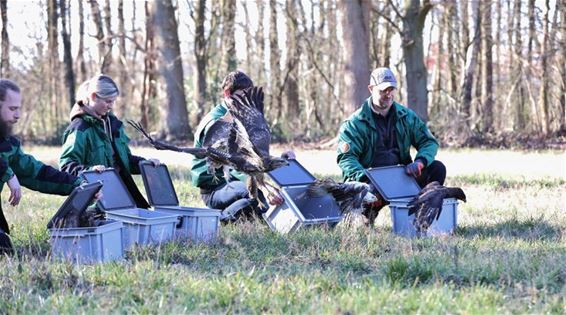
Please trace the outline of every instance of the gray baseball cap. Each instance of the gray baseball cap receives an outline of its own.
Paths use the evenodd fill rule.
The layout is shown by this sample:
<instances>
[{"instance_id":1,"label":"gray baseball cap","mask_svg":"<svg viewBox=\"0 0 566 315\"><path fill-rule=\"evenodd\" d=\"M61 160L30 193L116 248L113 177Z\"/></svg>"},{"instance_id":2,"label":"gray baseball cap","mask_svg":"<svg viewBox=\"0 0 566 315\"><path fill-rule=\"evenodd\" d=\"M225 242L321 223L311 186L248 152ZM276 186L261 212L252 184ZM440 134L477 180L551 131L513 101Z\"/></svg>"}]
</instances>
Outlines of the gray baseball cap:
<instances>
[{"instance_id":1,"label":"gray baseball cap","mask_svg":"<svg viewBox=\"0 0 566 315\"><path fill-rule=\"evenodd\" d=\"M397 82L394 74L389 68L381 67L376 69L372 71L370 78L370 85L376 86L381 91L385 90L386 88L391 87L397 88Z\"/></svg>"}]
</instances>

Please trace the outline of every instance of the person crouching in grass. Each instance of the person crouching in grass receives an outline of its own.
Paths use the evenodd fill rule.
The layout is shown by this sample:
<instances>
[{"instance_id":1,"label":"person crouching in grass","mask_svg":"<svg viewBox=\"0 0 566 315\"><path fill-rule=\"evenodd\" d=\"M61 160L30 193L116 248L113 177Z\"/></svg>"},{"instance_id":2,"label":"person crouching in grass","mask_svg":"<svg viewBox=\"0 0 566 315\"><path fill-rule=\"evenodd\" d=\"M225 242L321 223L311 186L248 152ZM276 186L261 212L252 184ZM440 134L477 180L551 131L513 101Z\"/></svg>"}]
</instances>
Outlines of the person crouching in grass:
<instances>
[{"instance_id":1,"label":"person crouching in grass","mask_svg":"<svg viewBox=\"0 0 566 315\"><path fill-rule=\"evenodd\" d=\"M8 201L11 206L17 206L22 198L22 191L21 186L44 193L63 195L69 195L73 189L81 184L82 180L75 176L58 170L37 160L32 156L23 152L19 140L12 135L13 126L17 123L20 117L22 96L19 86L11 80L0 78L0 191L7 185L10 190L10 196ZM13 254L13 247L9 235L10 229L2 210L2 205L0 201L0 254Z\"/></svg>"}]
</instances>

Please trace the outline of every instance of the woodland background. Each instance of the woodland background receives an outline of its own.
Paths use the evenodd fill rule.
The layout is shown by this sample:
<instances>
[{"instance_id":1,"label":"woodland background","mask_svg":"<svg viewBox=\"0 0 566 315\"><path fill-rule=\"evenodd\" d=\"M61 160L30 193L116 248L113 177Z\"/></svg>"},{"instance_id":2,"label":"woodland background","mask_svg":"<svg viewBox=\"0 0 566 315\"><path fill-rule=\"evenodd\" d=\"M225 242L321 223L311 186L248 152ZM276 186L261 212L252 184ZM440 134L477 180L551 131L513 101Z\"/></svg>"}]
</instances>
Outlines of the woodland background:
<instances>
[{"instance_id":1,"label":"woodland background","mask_svg":"<svg viewBox=\"0 0 566 315\"><path fill-rule=\"evenodd\" d=\"M220 82L227 72L240 68L267 91L266 114L276 141L315 141L331 147L341 121L355 110L369 94L367 87L371 70L379 66L390 66L397 74L400 85L398 100L416 111L445 146L564 147L566 124L566 0L437 1L399 0L376 1L362 0L325 1L305 0L165 0L147 1L125 0L0 0L2 25L0 75L15 80L23 90L24 110L18 132L27 141L59 145L62 132L68 123L68 115L78 85L90 76L101 72L113 76L121 88L122 96L114 107L118 118L136 119L163 138L181 141L189 141L201 117L220 100Z\"/></svg>"}]
</instances>

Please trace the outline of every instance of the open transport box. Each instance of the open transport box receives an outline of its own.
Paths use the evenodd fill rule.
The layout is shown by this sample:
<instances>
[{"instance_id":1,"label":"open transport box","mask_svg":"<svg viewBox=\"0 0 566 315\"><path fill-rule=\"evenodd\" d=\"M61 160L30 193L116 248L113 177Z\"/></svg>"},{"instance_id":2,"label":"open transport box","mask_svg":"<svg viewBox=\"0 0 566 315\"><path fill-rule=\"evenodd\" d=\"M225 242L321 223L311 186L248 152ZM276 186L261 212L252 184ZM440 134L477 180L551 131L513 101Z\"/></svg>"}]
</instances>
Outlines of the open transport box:
<instances>
[{"instance_id":1,"label":"open transport box","mask_svg":"<svg viewBox=\"0 0 566 315\"><path fill-rule=\"evenodd\" d=\"M50 236L51 250L53 257L70 261L77 263L96 263L112 261L123 258L122 230L123 226L122 222L113 220L102 220L98 226L90 227L84 227L62 228L60 227L65 217L71 215L78 216L88 208L94 201L96 193L104 186L98 182L88 184L79 186L74 189L51 219L47 225Z\"/></svg>"},{"instance_id":2,"label":"open transport box","mask_svg":"<svg viewBox=\"0 0 566 315\"><path fill-rule=\"evenodd\" d=\"M281 167L267 174L276 184L280 189L281 194L284 200L284 204L277 206L271 206L263 216L272 230L277 231L283 234L297 230L301 227L322 224L334 225L342 219L341 211L333 197L329 194L318 197L311 197L307 195L307 187L317 179L311 174L295 159L290 159L289 165Z\"/></svg>"},{"instance_id":3,"label":"open transport box","mask_svg":"<svg viewBox=\"0 0 566 315\"><path fill-rule=\"evenodd\" d=\"M176 226L175 237L188 238L194 241L211 241L217 239L219 228L219 224L220 210L205 208L188 207L180 206L176 192L166 165L162 164L158 166L154 166L150 161L143 161L139 163L145 189L148 197L149 202L155 210L160 212L177 215L180 221Z\"/></svg>"},{"instance_id":4,"label":"open transport box","mask_svg":"<svg viewBox=\"0 0 566 315\"><path fill-rule=\"evenodd\" d=\"M101 182L103 185L102 191L103 195L102 199L98 201L98 206L106 212L106 217L110 219L120 221L124 224L123 241L126 250L135 244L145 245L146 244L157 244L171 240L178 220L177 216L165 213L138 208L118 174L116 170L111 167L101 172L95 171L86 171L81 174L88 182Z\"/></svg>"},{"instance_id":5,"label":"open transport box","mask_svg":"<svg viewBox=\"0 0 566 315\"><path fill-rule=\"evenodd\" d=\"M416 214L408 215L409 210L407 204L422 190L413 177L407 174L403 165L396 166L391 166L372 168L365 170L367 176L383 198L389 202L393 227L393 232L400 235L411 237L417 236L417 232L413 223ZM425 236L429 236L443 234L453 234L457 225L457 211L458 201L454 198L446 198L443 203L443 207L439 219L434 221L427 231Z\"/></svg>"}]
</instances>

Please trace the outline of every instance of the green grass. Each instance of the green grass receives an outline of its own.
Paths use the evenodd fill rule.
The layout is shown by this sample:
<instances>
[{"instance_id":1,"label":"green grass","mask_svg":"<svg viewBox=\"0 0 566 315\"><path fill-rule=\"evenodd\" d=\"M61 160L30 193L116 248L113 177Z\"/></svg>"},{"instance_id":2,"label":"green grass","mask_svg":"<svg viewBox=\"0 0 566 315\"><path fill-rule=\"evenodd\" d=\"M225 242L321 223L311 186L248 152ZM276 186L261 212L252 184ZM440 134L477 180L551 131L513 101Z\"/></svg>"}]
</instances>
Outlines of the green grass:
<instances>
[{"instance_id":1,"label":"green grass","mask_svg":"<svg viewBox=\"0 0 566 315\"><path fill-rule=\"evenodd\" d=\"M387 207L379 216L376 228L350 232L321 226L284 236L273 232L261 221L222 226L219 242L209 245L178 242L134 249L121 262L93 265L74 265L51 260L46 223L63 201L63 197L43 195L25 189L22 204L15 208L7 206L7 188L3 193L4 209L12 228L17 255L0 258L0 310L9 314L84 313L345 313L365 314L447 313L472 314L539 313L562 314L566 313L566 221L565 210L566 182L561 177L528 179L483 173L478 164L478 174L449 177L446 184L464 187L469 203L461 204L458 210L458 228L454 236L423 239L407 239L393 235ZM197 191L188 181L186 168L170 167L179 198L184 205L203 206Z\"/></svg>"}]
</instances>

